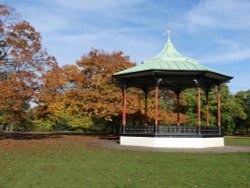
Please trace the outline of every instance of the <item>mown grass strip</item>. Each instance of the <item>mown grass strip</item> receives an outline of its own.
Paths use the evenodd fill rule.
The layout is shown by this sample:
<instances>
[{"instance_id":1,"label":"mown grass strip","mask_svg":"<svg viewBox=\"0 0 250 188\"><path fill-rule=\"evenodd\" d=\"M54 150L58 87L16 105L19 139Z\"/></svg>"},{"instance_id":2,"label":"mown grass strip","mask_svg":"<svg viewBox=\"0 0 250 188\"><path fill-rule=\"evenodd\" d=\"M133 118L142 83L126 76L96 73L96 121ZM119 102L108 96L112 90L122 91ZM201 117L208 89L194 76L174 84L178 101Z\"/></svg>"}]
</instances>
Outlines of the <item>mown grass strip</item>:
<instances>
[{"instance_id":1,"label":"mown grass strip","mask_svg":"<svg viewBox=\"0 0 250 188\"><path fill-rule=\"evenodd\" d=\"M0 150L0 187L39 187L103 187L126 187L130 188L137 187L156 187L154 188L168 187L250 187L250 153L207 154L195 153L166 153L125 151L106 149L95 147L88 147L81 143L80 140L74 141L65 140L61 139L60 142L52 140L48 143L39 142L37 145L33 144L29 148L29 141L23 149Z\"/></svg>"}]
</instances>

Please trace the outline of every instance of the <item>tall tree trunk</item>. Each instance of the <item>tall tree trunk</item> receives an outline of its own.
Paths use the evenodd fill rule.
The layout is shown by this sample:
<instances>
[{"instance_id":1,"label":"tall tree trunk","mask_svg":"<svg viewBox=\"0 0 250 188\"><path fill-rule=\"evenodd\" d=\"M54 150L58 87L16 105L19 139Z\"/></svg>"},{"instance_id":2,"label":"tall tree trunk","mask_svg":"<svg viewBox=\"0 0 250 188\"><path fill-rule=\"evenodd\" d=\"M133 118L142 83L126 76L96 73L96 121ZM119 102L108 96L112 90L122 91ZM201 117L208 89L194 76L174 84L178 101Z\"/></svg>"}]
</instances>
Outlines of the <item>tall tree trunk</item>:
<instances>
[{"instance_id":1,"label":"tall tree trunk","mask_svg":"<svg viewBox=\"0 0 250 188\"><path fill-rule=\"evenodd\" d=\"M9 129L10 132L12 132L14 127L13 123L11 123Z\"/></svg>"}]
</instances>

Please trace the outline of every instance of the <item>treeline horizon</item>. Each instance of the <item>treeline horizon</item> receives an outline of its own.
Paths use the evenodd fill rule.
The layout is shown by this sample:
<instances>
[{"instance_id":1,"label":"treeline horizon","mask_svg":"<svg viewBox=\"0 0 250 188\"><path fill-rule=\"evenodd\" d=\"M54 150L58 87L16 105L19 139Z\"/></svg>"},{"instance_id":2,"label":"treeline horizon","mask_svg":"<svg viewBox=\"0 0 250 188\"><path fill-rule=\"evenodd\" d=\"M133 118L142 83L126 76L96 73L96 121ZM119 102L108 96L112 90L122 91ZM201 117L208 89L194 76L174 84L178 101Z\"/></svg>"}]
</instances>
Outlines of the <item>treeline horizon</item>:
<instances>
[{"instance_id":1,"label":"treeline horizon","mask_svg":"<svg viewBox=\"0 0 250 188\"><path fill-rule=\"evenodd\" d=\"M97 132L118 133L121 122L122 94L121 89L116 86L112 79L112 74L133 66L135 66L123 52L107 52L103 50L93 49L71 65L59 66L55 57L50 55L41 45L41 36L30 23L20 18L14 9L5 4L0 4L0 44L1 48L0 53L0 131L84 131ZM250 90L244 91L240 91L235 94L231 94L227 85L223 85L221 95L221 119L222 129L225 134L249 134L250 116ZM127 120L129 125L144 125L144 98L143 91L136 88L128 88ZM180 97L180 121L181 125L196 125L197 117L196 89L189 89L182 92ZM160 92L159 107L159 124L164 125L171 125L176 124L176 97L173 91L165 90ZM214 88L210 92L210 126L216 126L217 118L217 109L216 92ZM150 91L148 101L148 114L147 123L153 126L154 118L154 91ZM205 125L205 95L203 91L201 101L201 105L202 125ZM31 108L31 103L36 105Z\"/></svg>"}]
</instances>

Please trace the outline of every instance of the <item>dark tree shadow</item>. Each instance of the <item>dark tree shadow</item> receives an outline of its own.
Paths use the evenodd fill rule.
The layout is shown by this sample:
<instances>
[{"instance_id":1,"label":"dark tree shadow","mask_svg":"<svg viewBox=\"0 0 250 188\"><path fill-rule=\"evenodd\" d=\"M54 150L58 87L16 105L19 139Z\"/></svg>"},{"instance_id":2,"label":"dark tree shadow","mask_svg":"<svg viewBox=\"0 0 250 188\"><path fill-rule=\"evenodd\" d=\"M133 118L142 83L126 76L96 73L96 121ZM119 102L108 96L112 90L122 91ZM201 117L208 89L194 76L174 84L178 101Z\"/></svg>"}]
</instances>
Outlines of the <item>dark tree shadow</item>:
<instances>
[{"instance_id":1,"label":"dark tree shadow","mask_svg":"<svg viewBox=\"0 0 250 188\"><path fill-rule=\"evenodd\" d=\"M88 133L70 132L29 132L0 132L0 140L8 139L23 140L33 140L31 139L38 140L52 138L61 138L64 136L79 136L86 137L90 136L92 137L96 137L96 139L105 140L118 140L119 138L119 136L118 135L103 133Z\"/></svg>"}]
</instances>

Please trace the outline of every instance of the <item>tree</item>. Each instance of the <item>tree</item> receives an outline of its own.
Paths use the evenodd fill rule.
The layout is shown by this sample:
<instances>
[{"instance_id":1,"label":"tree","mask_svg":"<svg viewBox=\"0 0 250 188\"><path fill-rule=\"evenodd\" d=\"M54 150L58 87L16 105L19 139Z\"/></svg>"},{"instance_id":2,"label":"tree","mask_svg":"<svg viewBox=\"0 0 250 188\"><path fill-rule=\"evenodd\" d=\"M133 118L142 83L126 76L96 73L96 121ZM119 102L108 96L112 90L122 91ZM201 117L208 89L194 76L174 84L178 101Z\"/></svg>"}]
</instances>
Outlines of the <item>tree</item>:
<instances>
[{"instance_id":1,"label":"tree","mask_svg":"<svg viewBox=\"0 0 250 188\"><path fill-rule=\"evenodd\" d=\"M6 5L0 3L0 43L1 47L0 56L0 100L1 112L5 117L6 122L12 131L14 125L24 120L30 103L35 99L35 95L41 86L38 78L48 70L57 66L55 58L49 55L41 46L41 35L26 21L20 20L13 9Z\"/></svg>"},{"instance_id":2,"label":"tree","mask_svg":"<svg viewBox=\"0 0 250 188\"><path fill-rule=\"evenodd\" d=\"M85 80L85 85L79 88L79 98L83 105L84 111L87 112L93 116L103 119L108 123L111 123L113 126L119 122L117 122L120 116L122 100L122 94L121 89L115 86L112 80L112 74L130 67L133 66L128 57L121 52L117 52L107 53L103 51L99 51L94 49L87 54L81 57L81 59L76 62L79 67L82 76ZM129 98L134 98L130 92L128 95ZM127 105L130 106L130 103Z\"/></svg>"},{"instance_id":3,"label":"tree","mask_svg":"<svg viewBox=\"0 0 250 188\"><path fill-rule=\"evenodd\" d=\"M228 134L233 134L235 130L236 126L236 124L235 120L237 119L241 119L246 117L246 115L242 107L237 101L234 96L230 93L227 85L223 85L221 89L221 124L223 132L227 133ZM196 89L188 89L183 92L182 97L184 97L187 102L188 105L182 109L183 113L187 114L190 118L188 124L195 125L197 125L197 93ZM215 88L210 91L209 97L210 125L212 126L216 126L217 124L217 99L216 90ZM205 94L203 90L201 93L201 124L205 126L206 119L205 102L206 104Z\"/></svg>"},{"instance_id":4,"label":"tree","mask_svg":"<svg viewBox=\"0 0 250 188\"><path fill-rule=\"evenodd\" d=\"M246 90L248 91L240 91L235 94L235 97L238 104L241 105L244 110L245 116L238 117L236 120L236 126L240 131L242 133L249 134L250 122L250 90Z\"/></svg>"},{"instance_id":5,"label":"tree","mask_svg":"<svg viewBox=\"0 0 250 188\"><path fill-rule=\"evenodd\" d=\"M121 100L122 96L121 94L121 90L113 84L112 79L112 74L130 67L134 65L128 61L128 57L124 56L122 52L114 52L109 54L103 51L93 50L88 53L88 54L83 56L77 63L81 71L81 75L85 78L86 82L83 88L78 88L81 90L80 95L84 98L82 98L84 105L85 110L94 115L98 117L104 118L111 121L113 116L117 116L120 112L121 108Z\"/></svg>"},{"instance_id":6,"label":"tree","mask_svg":"<svg viewBox=\"0 0 250 188\"><path fill-rule=\"evenodd\" d=\"M93 121L113 127L114 128L121 124L122 91L114 83L111 76L115 73L130 67L134 65L129 60L127 56L124 56L122 52L115 52L109 53L97 50L92 50L81 58L77 63L78 66L70 65L48 71L42 78L43 88L40 92L38 98L40 106L37 114L44 119L50 119L50 126L46 126L52 128L57 124L59 126L60 122L67 122L68 128L90 128L94 123ZM127 91L127 117L129 124L138 124L142 125L144 120L145 107L144 100L144 95L143 91L137 88L129 88ZM172 104L168 104L166 99L171 99L176 107L174 96L176 98L173 93L166 92L162 92L160 102L160 107L159 122L162 124L174 124L176 121L176 113L172 112L175 108ZM151 92L148 99L148 123L153 124L154 120L154 109L155 105L154 96L154 92ZM89 122L89 126L85 123L80 121L80 119L85 117L93 120ZM181 114L181 123L185 123L187 120L187 116ZM70 122L77 122L74 125Z\"/></svg>"},{"instance_id":7,"label":"tree","mask_svg":"<svg viewBox=\"0 0 250 188\"><path fill-rule=\"evenodd\" d=\"M90 114L84 110L83 104L81 100L81 88L86 84L85 80L77 66L71 65L66 65L66 66L48 71L41 77L41 81L43 85L37 97L37 103L40 105L35 109L33 111L35 121L34 122L37 128L47 130L68 130L83 129L88 128L93 125L93 122ZM46 122L46 127L42 127L42 122Z\"/></svg>"},{"instance_id":8,"label":"tree","mask_svg":"<svg viewBox=\"0 0 250 188\"><path fill-rule=\"evenodd\" d=\"M50 119L50 124L49 128L55 128L55 125L62 126L59 122L66 122L68 129L81 128L89 128L93 123L93 119L100 121L112 122L120 115L122 98L120 89L115 86L112 81L112 74L129 67L132 65L124 55L120 52L114 52L110 54L103 51L93 50L76 62L78 66L68 65L61 68L57 68L47 72L41 79L43 86L37 98L37 102L39 103L38 110L35 111L36 117L35 119Z\"/></svg>"},{"instance_id":9,"label":"tree","mask_svg":"<svg viewBox=\"0 0 250 188\"><path fill-rule=\"evenodd\" d=\"M83 101L83 106L85 111L87 111L96 117L102 118L106 120L109 124L119 125L121 121L122 93L121 89L114 84L111 79L113 74L120 71L128 68L134 65L129 61L128 57L124 56L122 52L107 53L103 51L93 50L76 62L81 70L81 74L86 80L86 84L83 88L81 93L82 99L78 101ZM128 123L137 124L135 123L143 124L145 106L144 105L144 95L142 90L135 88L129 88L127 91L127 115ZM173 109L161 108L159 115L159 122L163 124L172 124L176 122L176 114L171 111ZM153 124L154 120L154 97L151 93L148 100L148 122ZM166 105L165 100L167 96L172 97L170 94L165 92L161 94L162 106ZM182 123L187 121L187 117L181 114L181 123Z\"/></svg>"}]
</instances>

